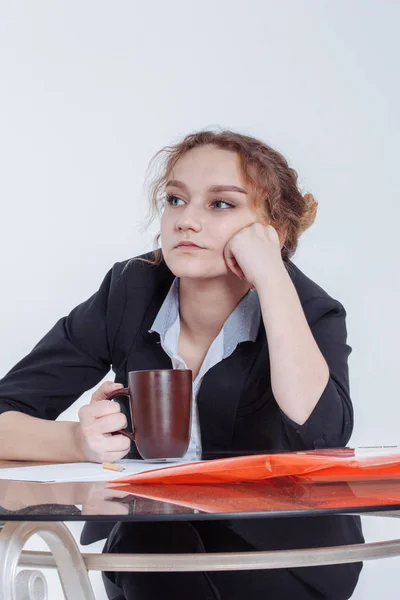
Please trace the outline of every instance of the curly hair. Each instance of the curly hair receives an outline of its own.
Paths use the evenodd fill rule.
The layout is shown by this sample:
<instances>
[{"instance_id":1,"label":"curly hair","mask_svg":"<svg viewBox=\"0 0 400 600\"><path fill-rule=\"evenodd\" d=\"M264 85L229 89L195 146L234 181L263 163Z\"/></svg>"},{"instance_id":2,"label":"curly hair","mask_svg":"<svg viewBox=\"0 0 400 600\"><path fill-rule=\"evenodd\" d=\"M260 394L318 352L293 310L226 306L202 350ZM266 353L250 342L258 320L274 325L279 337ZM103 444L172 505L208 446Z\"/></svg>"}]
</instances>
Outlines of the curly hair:
<instances>
[{"instance_id":1,"label":"curly hair","mask_svg":"<svg viewBox=\"0 0 400 600\"><path fill-rule=\"evenodd\" d=\"M156 216L160 215L165 195L165 187L171 172L181 157L189 151L200 146L211 145L219 149L235 152L239 158L242 177L248 187L251 206L258 212L262 220L277 229L282 243L282 258L286 263L295 253L300 235L314 222L318 205L311 193L302 194L298 186L298 173L289 166L287 160L280 153L258 139L229 130L215 131L206 130L190 134L177 144L162 148L153 158L148 168L158 167L159 173L150 185L151 193L151 202L148 223L152 222ZM154 260L147 261L157 265L163 260L161 248L157 248L154 253ZM160 234L155 237L158 246Z\"/></svg>"}]
</instances>

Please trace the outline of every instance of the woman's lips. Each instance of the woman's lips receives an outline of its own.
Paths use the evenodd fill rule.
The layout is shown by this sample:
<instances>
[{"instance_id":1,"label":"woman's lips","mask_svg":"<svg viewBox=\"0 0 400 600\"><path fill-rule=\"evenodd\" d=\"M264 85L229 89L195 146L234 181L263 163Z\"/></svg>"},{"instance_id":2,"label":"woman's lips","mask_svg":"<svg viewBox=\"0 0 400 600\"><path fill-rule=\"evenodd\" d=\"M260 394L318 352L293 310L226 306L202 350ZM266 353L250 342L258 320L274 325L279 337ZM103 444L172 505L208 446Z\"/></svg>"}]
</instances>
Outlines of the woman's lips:
<instances>
[{"instance_id":1,"label":"woman's lips","mask_svg":"<svg viewBox=\"0 0 400 600\"><path fill-rule=\"evenodd\" d=\"M180 244L176 247L178 250L185 251L194 251L204 249L194 244Z\"/></svg>"}]
</instances>

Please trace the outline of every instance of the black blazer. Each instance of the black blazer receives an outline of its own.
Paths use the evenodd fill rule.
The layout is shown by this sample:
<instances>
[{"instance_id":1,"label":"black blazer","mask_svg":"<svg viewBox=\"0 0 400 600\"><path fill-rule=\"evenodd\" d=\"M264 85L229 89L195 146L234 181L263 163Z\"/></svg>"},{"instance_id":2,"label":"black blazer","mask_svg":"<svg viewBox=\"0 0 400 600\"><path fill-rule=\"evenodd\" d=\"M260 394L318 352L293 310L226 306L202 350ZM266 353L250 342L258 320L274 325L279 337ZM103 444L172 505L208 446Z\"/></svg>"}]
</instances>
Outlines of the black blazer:
<instances>
[{"instance_id":1,"label":"black blazer","mask_svg":"<svg viewBox=\"0 0 400 600\"><path fill-rule=\"evenodd\" d=\"M17 410L39 418L54 420L87 390L95 386L112 368L115 373L115 381L126 384L128 371L155 368L172 368L171 361L160 346L158 333L148 333L173 280L173 276L164 263L156 267L139 260L116 263L107 274L98 291L55 325L24 359L13 367L0 382L0 411ZM256 342L244 342L227 358L208 371L203 380L198 397L198 407L204 457L225 451L274 450L296 450L343 446L349 441L353 425L353 413L349 392L348 357L351 350L346 341L345 311L343 306L303 274L293 263L289 262L288 269L313 334L330 370L330 379L313 412L307 421L300 426L289 419L278 407L271 390L268 344L262 322Z\"/></svg>"},{"instance_id":2,"label":"black blazer","mask_svg":"<svg viewBox=\"0 0 400 600\"><path fill-rule=\"evenodd\" d=\"M128 372L132 370L172 368L171 362L159 343L159 336L148 332L173 281L173 275L164 263L156 267L140 260L117 262L107 274L98 291L55 325L24 359L20 361L0 382L0 412L15 410L46 419L54 420L87 390L95 386L112 368L115 373L115 381L126 385ZM198 407L204 458L214 458L232 450L239 452L296 450L344 446L349 441L353 425L353 412L349 394L348 357L351 350L346 341L345 309L303 273L290 261L287 267L298 294L309 325L330 370L330 379L311 416L301 427L289 419L278 407L271 390L268 345L262 322L256 342L244 342L231 355L208 371L203 380L198 397ZM288 519L289 536L282 532L284 519L274 523L269 520L234 521L231 525L261 550L277 538L281 547L333 544L362 541L359 521L352 517L334 517L322 517L310 519ZM107 536L114 524L87 523L82 535L82 543L89 543ZM132 446L131 457L137 457L136 449ZM325 534L329 530L328 541Z\"/></svg>"}]
</instances>

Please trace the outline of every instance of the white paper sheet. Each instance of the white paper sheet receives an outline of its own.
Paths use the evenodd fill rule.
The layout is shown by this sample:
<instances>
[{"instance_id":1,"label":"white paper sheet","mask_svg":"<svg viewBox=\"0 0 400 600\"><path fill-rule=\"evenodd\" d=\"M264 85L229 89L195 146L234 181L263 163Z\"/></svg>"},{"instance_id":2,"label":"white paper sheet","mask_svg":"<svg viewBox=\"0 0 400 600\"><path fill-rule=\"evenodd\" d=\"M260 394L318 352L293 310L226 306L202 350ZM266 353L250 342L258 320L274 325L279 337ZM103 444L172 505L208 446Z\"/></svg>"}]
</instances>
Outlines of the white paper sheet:
<instances>
[{"instance_id":1,"label":"white paper sheet","mask_svg":"<svg viewBox=\"0 0 400 600\"><path fill-rule=\"evenodd\" d=\"M0 479L5 480L43 482L66 482L89 481L106 481L117 478L136 473L183 464L183 462L152 463L147 463L141 460L134 460L124 459L116 463L125 467L125 470L121 472L103 469L101 464L89 463L74 463L47 465L20 467L0 468Z\"/></svg>"}]
</instances>

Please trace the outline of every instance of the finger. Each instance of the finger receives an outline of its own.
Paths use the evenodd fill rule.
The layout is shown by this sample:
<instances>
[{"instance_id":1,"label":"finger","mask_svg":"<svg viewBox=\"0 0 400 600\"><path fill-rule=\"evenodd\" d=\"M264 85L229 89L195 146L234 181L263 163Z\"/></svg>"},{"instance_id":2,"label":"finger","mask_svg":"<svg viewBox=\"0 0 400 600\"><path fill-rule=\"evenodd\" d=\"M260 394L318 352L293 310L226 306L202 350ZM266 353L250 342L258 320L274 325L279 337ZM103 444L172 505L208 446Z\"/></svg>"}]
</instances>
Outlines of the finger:
<instances>
[{"instance_id":1,"label":"finger","mask_svg":"<svg viewBox=\"0 0 400 600\"><path fill-rule=\"evenodd\" d=\"M96 402L101 400L105 400L109 394L119 389L123 389L123 384L117 384L113 382L106 382L100 386L93 394L91 398L91 402Z\"/></svg>"},{"instance_id":2,"label":"finger","mask_svg":"<svg viewBox=\"0 0 400 600\"><path fill-rule=\"evenodd\" d=\"M245 278L245 276L242 270L239 266L235 259L233 259L230 264L230 268L232 271L238 278L243 279Z\"/></svg>"},{"instance_id":3,"label":"finger","mask_svg":"<svg viewBox=\"0 0 400 600\"><path fill-rule=\"evenodd\" d=\"M105 416L120 413L120 408L119 403L105 400L95 402L81 407L78 412L78 416L80 421L82 425L87 425L95 423L96 420Z\"/></svg>"},{"instance_id":4,"label":"finger","mask_svg":"<svg viewBox=\"0 0 400 600\"><path fill-rule=\"evenodd\" d=\"M131 441L125 436L121 434L116 434L118 435L113 435L109 437L106 441L105 452L109 453L116 452L114 453L122 452L127 453L130 449L131 445Z\"/></svg>"},{"instance_id":5,"label":"finger","mask_svg":"<svg viewBox=\"0 0 400 600\"><path fill-rule=\"evenodd\" d=\"M114 414L105 416L96 420L95 428L97 433L102 434L111 433L127 427L127 421L126 417L123 413L119 412Z\"/></svg>"},{"instance_id":6,"label":"finger","mask_svg":"<svg viewBox=\"0 0 400 600\"><path fill-rule=\"evenodd\" d=\"M101 418L105 416L120 413L121 409L119 403L117 402L106 400L100 400L93 405L89 405L92 413L96 418Z\"/></svg>"},{"instance_id":7,"label":"finger","mask_svg":"<svg viewBox=\"0 0 400 600\"><path fill-rule=\"evenodd\" d=\"M225 247L223 253L225 261L229 269L236 275L240 278L244 278L244 274L243 272L240 268L231 250L229 242L228 242Z\"/></svg>"},{"instance_id":8,"label":"finger","mask_svg":"<svg viewBox=\"0 0 400 600\"><path fill-rule=\"evenodd\" d=\"M243 271L242 271L233 255L225 257L225 260L228 267L238 278L243 279L245 278Z\"/></svg>"},{"instance_id":9,"label":"finger","mask_svg":"<svg viewBox=\"0 0 400 600\"><path fill-rule=\"evenodd\" d=\"M105 451L101 454L101 458L100 462L105 463L105 462L110 463L114 463L126 457L130 450L130 448L124 448L123 450L113 451L114 450L109 451ZM122 473L124 472L121 472L121 476L123 476Z\"/></svg>"}]
</instances>

